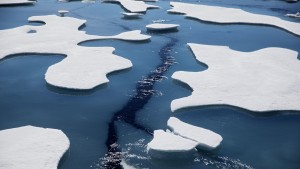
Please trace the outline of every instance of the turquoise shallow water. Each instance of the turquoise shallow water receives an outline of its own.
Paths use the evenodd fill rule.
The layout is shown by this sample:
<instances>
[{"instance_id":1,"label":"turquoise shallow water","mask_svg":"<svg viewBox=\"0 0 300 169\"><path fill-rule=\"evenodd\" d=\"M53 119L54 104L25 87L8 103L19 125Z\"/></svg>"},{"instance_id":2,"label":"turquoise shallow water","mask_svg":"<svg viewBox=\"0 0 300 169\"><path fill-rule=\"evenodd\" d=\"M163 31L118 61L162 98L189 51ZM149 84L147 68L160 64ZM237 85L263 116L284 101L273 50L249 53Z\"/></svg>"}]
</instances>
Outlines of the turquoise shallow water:
<instances>
[{"instance_id":1,"label":"turquoise shallow water","mask_svg":"<svg viewBox=\"0 0 300 169\"><path fill-rule=\"evenodd\" d=\"M0 130L27 125L62 129L70 139L71 147L59 167L61 169L69 169L102 168L107 156L106 140L108 136L108 125L115 113L124 107L133 96L137 93L136 86L139 80L151 74L161 62L160 51L169 43L171 38L177 41L166 54L175 59L176 63L169 68L164 74L164 80L156 82L153 88L154 94L135 115L135 122L151 130L160 129L166 129L166 122L170 116L175 116L186 122L213 130L223 136L224 140L220 148L214 153L201 152L190 161L181 162L149 160L144 147L153 137L123 121L114 122L118 140L119 148L124 154L126 161L131 165L143 168L270 168L300 168L300 156L298 152L300 148L300 117L299 112L281 112L262 114L227 106L219 106L203 107L183 112L171 113L170 104L172 100L189 95L191 91L184 86L173 81L170 76L177 70L194 71L207 69L196 62L186 43L190 42L214 45L227 45L236 50L245 51L252 51L267 47L281 47L290 49L300 52L300 38L279 29L265 26L233 25L219 25L204 23L195 20L187 19L180 15L171 15L166 12L169 7L169 1L161 1L153 4L159 5L162 9L149 10L142 19L134 20L124 20L120 14L123 10L119 5L99 2L88 4L77 2L61 3L54 0L40 1L34 6L0 7L0 29L6 29L28 24L27 20L28 16L55 14L62 8L70 11L69 16L87 20L86 26L82 29L89 34L106 35L111 35L130 30L140 29L145 34L152 35L151 42L135 43L113 40L94 41L79 44L83 46L112 46L116 48L116 54L131 60L134 66L128 70L109 75L110 82L89 92L79 92L60 89L47 85L44 79L44 74L49 66L62 60L65 57L58 55L20 55L0 61ZM287 3L283 1L237 0L221 0L217 1L203 0L202 4L225 6L241 8L248 11L280 17L291 20L282 16L286 13L296 13L300 8L299 3ZM178 32L164 33L155 33L146 31L145 25L163 19L168 23L176 23L181 25ZM184 1L192 3L200 3L197 1Z\"/></svg>"}]
</instances>

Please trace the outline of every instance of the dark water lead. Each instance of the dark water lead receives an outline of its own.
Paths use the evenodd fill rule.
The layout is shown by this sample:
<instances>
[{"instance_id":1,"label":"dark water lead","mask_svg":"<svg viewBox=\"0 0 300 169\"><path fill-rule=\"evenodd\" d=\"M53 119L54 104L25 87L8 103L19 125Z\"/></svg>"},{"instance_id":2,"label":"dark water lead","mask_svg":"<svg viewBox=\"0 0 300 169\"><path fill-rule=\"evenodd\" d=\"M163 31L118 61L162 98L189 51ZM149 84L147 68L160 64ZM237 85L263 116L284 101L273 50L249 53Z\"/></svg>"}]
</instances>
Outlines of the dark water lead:
<instances>
[{"instance_id":1,"label":"dark water lead","mask_svg":"<svg viewBox=\"0 0 300 169\"><path fill-rule=\"evenodd\" d=\"M160 49L159 54L161 62L151 73L144 77L137 83L135 93L129 100L125 106L120 110L115 113L109 124L109 128L108 137L106 143L107 148L108 152L103 160L102 165L103 168L112 169L117 169L122 168L120 164L123 157L122 151L118 145L118 138L116 129L115 124L116 121L122 121L127 123L131 125L137 129L141 130L151 135L154 134L152 130L143 126L135 122L136 113L144 107L152 96L156 96L157 94L153 88L156 82L159 82L166 78L164 74L175 62L175 61L171 54L172 47L176 44L178 40L170 37L170 41L164 46Z\"/></svg>"}]
</instances>

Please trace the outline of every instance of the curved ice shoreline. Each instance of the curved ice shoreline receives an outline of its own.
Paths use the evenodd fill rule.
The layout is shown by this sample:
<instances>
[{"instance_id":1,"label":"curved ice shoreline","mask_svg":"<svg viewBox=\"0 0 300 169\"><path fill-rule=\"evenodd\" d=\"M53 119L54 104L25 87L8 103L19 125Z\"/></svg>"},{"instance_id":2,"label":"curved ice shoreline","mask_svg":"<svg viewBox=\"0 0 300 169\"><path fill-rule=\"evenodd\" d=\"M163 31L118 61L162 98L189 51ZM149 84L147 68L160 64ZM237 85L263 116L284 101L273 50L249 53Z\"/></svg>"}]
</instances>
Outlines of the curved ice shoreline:
<instances>
[{"instance_id":1,"label":"curved ice shoreline","mask_svg":"<svg viewBox=\"0 0 300 169\"><path fill-rule=\"evenodd\" d=\"M69 148L70 144L69 140L65 134L60 130L55 129L43 128L31 126L25 126L16 128L3 130L0 131L0 168L11 169L56 169L58 166L60 160L64 154Z\"/></svg>"},{"instance_id":2,"label":"curved ice shoreline","mask_svg":"<svg viewBox=\"0 0 300 169\"><path fill-rule=\"evenodd\" d=\"M285 30L298 36L300 36L300 23L292 22L280 19L276 17L264 15L250 13L240 9L234 8L230 8L214 6L202 5L193 4L177 2L170 2L172 9L168 10L168 12L173 13L185 14L186 17L194 18L202 21L211 22L222 24L248 24L265 25L277 27Z\"/></svg>"}]
</instances>

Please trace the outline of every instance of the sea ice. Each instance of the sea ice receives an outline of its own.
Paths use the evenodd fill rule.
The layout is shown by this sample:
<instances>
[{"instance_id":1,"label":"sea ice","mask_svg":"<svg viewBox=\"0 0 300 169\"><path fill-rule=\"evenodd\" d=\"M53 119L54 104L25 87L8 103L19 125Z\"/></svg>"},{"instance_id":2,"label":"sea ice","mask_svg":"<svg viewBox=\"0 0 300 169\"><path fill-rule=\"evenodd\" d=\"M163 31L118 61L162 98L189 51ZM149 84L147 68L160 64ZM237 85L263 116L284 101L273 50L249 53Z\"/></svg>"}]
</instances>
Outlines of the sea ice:
<instances>
[{"instance_id":1,"label":"sea ice","mask_svg":"<svg viewBox=\"0 0 300 169\"><path fill-rule=\"evenodd\" d=\"M216 148L219 146L223 139L222 138L220 135L212 131L200 127L194 126L190 124L185 123L174 117L170 117L170 118L167 123L168 127L176 134L183 137L194 141L198 143L197 148L207 150L211 150Z\"/></svg>"},{"instance_id":2,"label":"sea ice","mask_svg":"<svg viewBox=\"0 0 300 169\"><path fill-rule=\"evenodd\" d=\"M167 11L173 13L179 13L184 14L188 17L208 22L213 22L223 24L229 24L233 23L240 24L249 24L266 25L278 27L294 34L300 36L300 23L292 22L280 19L276 17L264 15L250 13L240 9L234 8L219 7L215 6L200 5L184 3L176 2L170 2L170 4L173 8Z\"/></svg>"},{"instance_id":3,"label":"sea ice","mask_svg":"<svg viewBox=\"0 0 300 169\"><path fill-rule=\"evenodd\" d=\"M116 3L116 2L120 3L123 7L129 11L134 13L145 12L148 10L146 9L159 8L158 6L146 4L146 3L142 1L130 0L103 0L103 2L107 2Z\"/></svg>"},{"instance_id":4,"label":"sea ice","mask_svg":"<svg viewBox=\"0 0 300 169\"><path fill-rule=\"evenodd\" d=\"M146 25L146 28L149 30L157 31L168 30L176 29L180 26L177 24L165 24L156 23L152 24Z\"/></svg>"},{"instance_id":5,"label":"sea ice","mask_svg":"<svg viewBox=\"0 0 300 169\"><path fill-rule=\"evenodd\" d=\"M147 151L149 155L153 158L162 159L181 159L190 158L196 151L195 147L197 146L197 142L187 139L184 138L180 136L174 135L173 133L169 133L162 130L155 130L154 133L153 140L147 144Z\"/></svg>"},{"instance_id":6,"label":"sea ice","mask_svg":"<svg viewBox=\"0 0 300 169\"><path fill-rule=\"evenodd\" d=\"M300 18L300 12L298 12L294 14L287 14L285 15L289 17Z\"/></svg>"},{"instance_id":7,"label":"sea ice","mask_svg":"<svg viewBox=\"0 0 300 169\"><path fill-rule=\"evenodd\" d=\"M60 160L64 154L69 148L70 144L69 140L65 134L61 130L35 127L31 126L24 126L24 127L2 130L0 132L0 168L3 169L56 169L58 166Z\"/></svg>"},{"instance_id":8,"label":"sea ice","mask_svg":"<svg viewBox=\"0 0 300 169\"><path fill-rule=\"evenodd\" d=\"M31 0L33 1L27 0L0 0L0 6L5 5L22 5L33 4L37 2L35 1Z\"/></svg>"},{"instance_id":9,"label":"sea ice","mask_svg":"<svg viewBox=\"0 0 300 169\"><path fill-rule=\"evenodd\" d=\"M239 107L254 111L293 110L300 110L300 61L297 59L298 53L288 49L272 47L252 52L241 52L232 50L226 46L213 46L189 43L188 45L194 54L197 60L202 62L208 65L208 69L200 72L190 72L178 71L173 74L172 78L180 81L190 86L194 90L190 96L178 99L172 101L171 106L172 112L184 108L208 105L230 105Z\"/></svg>"},{"instance_id":10,"label":"sea ice","mask_svg":"<svg viewBox=\"0 0 300 169\"><path fill-rule=\"evenodd\" d=\"M62 54L67 56L67 58L60 62L50 67L46 73L45 78L48 83L59 87L75 89L91 89L101 84L108 82L106 76L108 73L132 67L132 63L128 60L113 54L114 48L110 47L84 47L76 45L85 41L107 39L117 39L129 41L140 41L147 40L151 37L143 34L138 30L120 33L120 34L112 36L105 36L89 35L84 32L77 29L87 21L69 17L61 17L53 15L48 15L46 16L34 16L29 18L29 21L37 21L46 23L45 25L39 26L33 26L27 25L15 28L4 30L0 30L0 35L1 39L0 44L0 60L10 55L26 53L57 54Z\"/></svg>"},{"instance_id":11,"label":"sea ice","mask_svg":"<svg viewBox=\"0 0 300 169\"><path fill-rule=\"evenodd\" d=\"M143 16L143 14L139 13L132 13L122 12L122 13L124 17L124 18L131 19L140 18L138 17Z\"/></svg>"}]
</instances>

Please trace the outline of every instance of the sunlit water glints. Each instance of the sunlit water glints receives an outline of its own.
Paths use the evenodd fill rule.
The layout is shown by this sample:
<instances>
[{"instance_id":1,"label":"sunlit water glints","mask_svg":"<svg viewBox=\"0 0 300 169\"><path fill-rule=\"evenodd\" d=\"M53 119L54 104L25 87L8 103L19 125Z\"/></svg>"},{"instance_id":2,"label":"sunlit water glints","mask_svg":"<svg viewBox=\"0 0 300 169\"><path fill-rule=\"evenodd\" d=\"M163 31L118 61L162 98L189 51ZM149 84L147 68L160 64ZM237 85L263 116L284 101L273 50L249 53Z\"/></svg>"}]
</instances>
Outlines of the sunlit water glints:
<instances>
[{"instance_id":1,"label":"sunlit water glints","mask_svg":"<svg viewBox=\"0 0 300 169\"><path fill-rule=\"evenodd\" d=\"M259 113L228 106L214 106L204 107L172 113L170 109L170 103L174 99L190 95L191 91L188 87L172 80L171 75L176 71L201 71L206 69L195 60L191 52L187 47L186 43L196 43L212 45L225 45L235 50L244 51L252 51L267 47L279 47L291 49L300 52L300 38L277 28L264 26L242 25L223 25L207 23L185 18L181 15L168 14L165 10L170 9L168 1L161 1L154 3L162 8L150 10L140 19L134 20L123 19L120 13L124 10L118 4L102 3L98 1L94 3L68 2L59 2L55 0L41 0L33 6L0 7L0 29L6 29L28 24L27 20L29 16L55 14L62 8L71 12L66 15L87 20L86 26L81 29L89 34L104 35L114 35L124 31L140 29L144 33L152 36L151 41L136 43L114 40L105 40L81 43L82 46L111 46L116 48L115 54L131 60L133 64L133 68L108 75L110 82L91 91L74 91L66 90L47 85L44 79L44 74L49 66L62 60L65 56L59 55L18 55L0 61L0 130L27 125L60 129L69 137L71 144L70 149L59 164L59 169L79 169L120 168L120 159L137 168L161 169L168 168L185 168L189 169L208 168L239 168L280 169L284 168L295 169L300 168L300 117L299 112L284 111L278 112ZM191 161L162 161L149 159L146 152L146 145L152 138L151 133L157 129L167 129L166 123L170 116L175 116L186 122L212 130L220 134L224 139L219 149L214 152L199 152ZM203 0L199 2L194 0L183 0L186 2L240 8L250 12L275 16L296 22L300 20L284 17L285 13L295 13L300 10L300 3L289 3L279 0L266 1L262 0ZM157 33L153 32L147 32L145 25L155 22L160 22L180 24L179 31Z\"/></svg>"}]
</instances>

